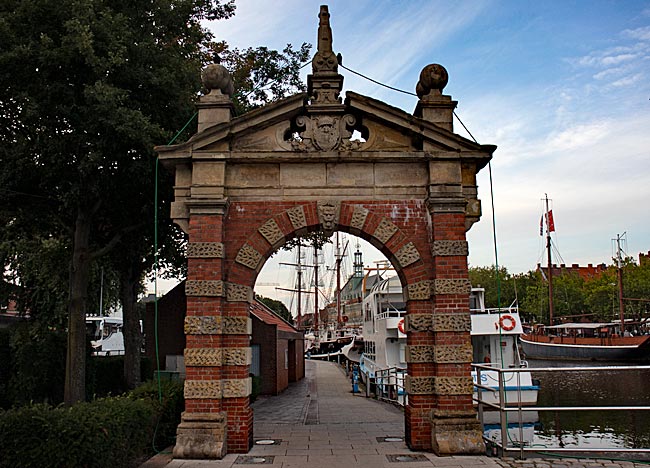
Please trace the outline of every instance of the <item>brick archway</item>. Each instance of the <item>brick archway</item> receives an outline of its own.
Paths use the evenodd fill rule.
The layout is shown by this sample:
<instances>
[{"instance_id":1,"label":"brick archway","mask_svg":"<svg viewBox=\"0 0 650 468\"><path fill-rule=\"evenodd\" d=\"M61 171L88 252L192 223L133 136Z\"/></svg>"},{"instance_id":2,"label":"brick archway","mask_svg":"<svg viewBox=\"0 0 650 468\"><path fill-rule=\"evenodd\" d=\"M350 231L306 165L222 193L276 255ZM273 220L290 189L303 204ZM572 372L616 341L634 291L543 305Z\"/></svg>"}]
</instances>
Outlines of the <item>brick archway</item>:
<instances>
[{"instance_id":1,"label":"brick archway","mask_svg":"<svg viewBox=\"0 0 650 468\"><path fill-rule=\"evenodd\" d=\"M407 351L409 403L404 414L408 447L445 454L482 452L481 432L472 405L471 355L466 231L480 218L480 203L477 198L476 173L487 164L495 147L473 143L453 133L452 114L457 103L441 93L446 81L444 68L438 65L425 66L417 87L420 99L413 115L349 91L343 104L338 96L343 81L332 53L327 7L323 7L319 29L319 46L308 81L310 90L233 119L227 83L205 83L210 91L199 103L199 132L184 144L156 148L164 165L175 174L175 195L171 216L189 234L187 294L185 411L173 455L182 458L221 458L226 452L245 453L252 446L253 416L249 404L250 325L249 310L255 279L266 259L290 238L314 230L350 232L371 242L392 262L402 282L407 302ZM359 130L365 140L351 140L352 130Z\"/></svg>"}]
</instances>

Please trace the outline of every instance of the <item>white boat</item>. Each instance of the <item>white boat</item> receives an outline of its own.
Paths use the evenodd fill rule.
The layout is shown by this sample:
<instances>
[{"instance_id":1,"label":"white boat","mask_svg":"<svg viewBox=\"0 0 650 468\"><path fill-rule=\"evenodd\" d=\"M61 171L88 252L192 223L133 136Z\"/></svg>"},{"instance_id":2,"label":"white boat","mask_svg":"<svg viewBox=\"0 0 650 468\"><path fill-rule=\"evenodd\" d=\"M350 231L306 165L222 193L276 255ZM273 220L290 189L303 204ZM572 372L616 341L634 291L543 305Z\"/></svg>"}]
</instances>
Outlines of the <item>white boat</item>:
<instances>
[{"instance_id":1,"label":"white boat","mask_svg":"<svg viewBox=\"0 0 650 468\"><path fill-rule=\"evenodd\" d=\"M473 350L473 362L500 369L528 368L527 362L521 359L518 337L523 333L522 323L518 312L518 307L514 304L507 308L495 309L489 309L485 307L485 290L481 288L472 288L470 296L471 338ZM531 372L526 370L517 372L504 372L503 377L505 389L505 404L515 406L528 406L536 404L539 390L539 386L533 381ZM481 369L480 374L481 385L488 387L495 391L484 390L481 396L483 401L495 404L499 404L499 372L495 370L487 370ZM477 382L477 371L473 369L472 374L475 385Z\"/></svg>"},{"instance_id":2,"label":"white boat","mask_svg":"<svg viewBox=\"0 0 650 468\"><path fill-rule=\"evenodd\" d=\"M92 354L96 356L103 356L122 355L125 353L123 332L123 319L120 317L96 316L86 316L86 325L87 333L90 337L93 350Z\"/></svg>"},{"instance_id":3,"label":"white boat","mask_svg":"<svg viewBox=\"0 0 650 468\"><path fill-rule=\"evenodd\" d=\"M364 299L364 323L363 327L364 349L360 362L362 381L368 386L375 386L378 393L384 391L383 385L387 386L393 394L390 399L404 404L407 400L398 396L404 393L403 382L407 371L406 354L406 335L404 327L404 319L406 315L406 305L403 299L401 283L397 275L383 280L374 285ZM484 288L472 288L470 297L471 329L474 362L502 369L527 367L527 363L521 360L517 341L517 337L523 332L517 306L498 310L485 308ZM536 403L539 387L535 385L529 371L504 373L506 402L510 405L532 405ZM482 370L480 376L482 385L498 390L498 370ZM497 404L499 400L498 392L488 391L482 391L482 400ZM477 372L471 372L476 384Z\"/></svg>"}]
</instances>

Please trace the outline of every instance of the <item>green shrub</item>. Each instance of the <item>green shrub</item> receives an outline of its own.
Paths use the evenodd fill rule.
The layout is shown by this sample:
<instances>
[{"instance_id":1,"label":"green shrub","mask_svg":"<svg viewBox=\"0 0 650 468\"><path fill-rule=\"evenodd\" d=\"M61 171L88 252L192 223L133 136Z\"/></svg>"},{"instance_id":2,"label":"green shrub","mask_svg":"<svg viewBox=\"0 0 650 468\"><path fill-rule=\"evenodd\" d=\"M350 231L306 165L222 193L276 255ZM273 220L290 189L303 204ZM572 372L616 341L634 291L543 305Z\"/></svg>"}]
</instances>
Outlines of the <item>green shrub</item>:
<instances>
[{"instance_id":1,"label":"green shrub","mask_svg":"<svg viewBox=\"0 0 650 468\"><path fill-rule=\"evenodd\" d=\"M183 381L178 381L164 380L160 382L160 388L162 395L162 402L160 402L158 384L157 380L151 380L146 382L134 390L129 395L130 398L145 399L151 402L158 410L159 418L155 430L156 436L154 445L159 450L173 444L175 440L176 429L180 421L181 414L184 409Z\"/></svg>"},{"instance_id":2,"label":"green shrub","mask_svg":"<svg viewBox=\"0 0 650 468\"><path fill-rule=\"evenodd\" d=\"M11 375L11 352L10 343L11 333L8 328L0 328L0 408L8 408L11 404L11 400L9 394L9 387L8 383Z\"/></svg>"},{"instance_id":3,"label":"green shrub","mask_svg":"<svg viewBox=\"0 0 650 468\"><path fill-rule=\"evenodd\" d=\"M1 468L43 467L62 468L84 467L91 468L128 468L136 466L148 456L156 410L147 400L135 400L121 397L99 400L89 403L81 403L68 408L52 408L46 405L37 405L10 410L0 414L0 451L3 455L0 461Z\"/></svg>"},{"instance_id":4,"label":"green shrub","mask_svg":"<svg viewBox=\"0 0 650 468\"><path fill-rule=\"evenodd\" d=\"M162 402L159 401L157 382L150 381L125 396L99 399L89 403L82 403L69 407L53 407L43 404L32 405L0 412L0 468L77 468L129 468L139 466L153 451L153 445L160 449L171 444L184 405L182 383L173 381L161 382ZM156 432L156 442L152 445L154 432Z\"/></svg>"}]
</instances>

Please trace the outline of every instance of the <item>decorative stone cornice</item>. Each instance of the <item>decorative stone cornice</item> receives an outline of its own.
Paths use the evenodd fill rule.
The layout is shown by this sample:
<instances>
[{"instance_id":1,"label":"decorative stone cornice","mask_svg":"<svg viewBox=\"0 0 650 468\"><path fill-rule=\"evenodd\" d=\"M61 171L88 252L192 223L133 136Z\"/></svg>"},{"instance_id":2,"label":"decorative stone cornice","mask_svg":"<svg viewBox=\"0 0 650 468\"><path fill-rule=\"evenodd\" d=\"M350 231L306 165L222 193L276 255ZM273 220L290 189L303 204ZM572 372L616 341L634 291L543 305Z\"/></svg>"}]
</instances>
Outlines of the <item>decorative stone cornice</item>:
<instances>
[{"instance_id":1,"label":"decorative stone cornice","mask_svg":"<svg viewBox=\"0 0 650 468\"><path fill-rule=\"evenodd\" d=\"M187 248L187 252L186 254L187 258L224 258L224 247L223 243L217 242L189 242Z\"/></svg>"},{"instance_id":2,"label":"decorative stone cornice","mask_svg":"<svg viewBox=\"0 0 650 468\"><path fill-rule=\"evenodd\" d=\"M190 199L185 202L190 211L190 215L225 215L229 205L229 199Z\"/></svg>"},{"instance_id":3,"label":"decorative stone cornice","mask_svg":"<svg viewBox=\"0 0 650 468\"><path fill-rule=\"evenodd\" d=\"M432 247L432 254L435 258L435 256L468 256L468 242L460 240L439 240L433 242Z\"/></svg>"}]
</instances>

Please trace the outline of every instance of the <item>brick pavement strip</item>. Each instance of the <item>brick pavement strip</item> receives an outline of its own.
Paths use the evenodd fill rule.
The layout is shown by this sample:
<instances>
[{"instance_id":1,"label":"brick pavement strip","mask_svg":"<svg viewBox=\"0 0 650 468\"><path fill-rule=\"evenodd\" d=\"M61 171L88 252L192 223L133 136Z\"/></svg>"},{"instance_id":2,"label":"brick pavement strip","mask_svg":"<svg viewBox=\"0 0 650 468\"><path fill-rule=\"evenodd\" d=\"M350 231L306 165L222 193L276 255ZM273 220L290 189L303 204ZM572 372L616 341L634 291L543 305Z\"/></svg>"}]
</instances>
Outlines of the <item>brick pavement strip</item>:
<instances>
[{"instance_id":1,"label":"brick pavement strip","mask_svg":"<svg viewBox=\"0 0 650 468\"><path fill-rule=\"evenodd\" d=\"M404 437L404 416L402 410L391 405L352 394L349 382L342 369L334 363L306 361L306 379L291 385L282 395L260 398L252 405L254 412L254 439L279 439L278 445L254 445L248 454L242 455L229 454L221 460L154 460L149 461L140 468L242 468L265 465L261 463L249 463L257 458L273 457L270 466L278 468L418 468L422 467L461 468L626 468L648 466L636 463L598 459L550 458L531 458L523 460L508 457L500 459L483 456L462 456L438 457L433 454L410 451L404 442L383 442L384 437ZM398 461L400 456L416 455L418 459L411 461Z\"/></svg>"}]
</instances>

